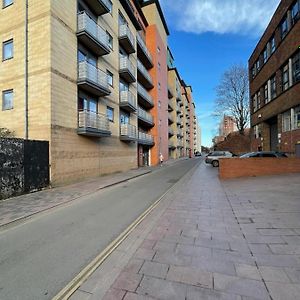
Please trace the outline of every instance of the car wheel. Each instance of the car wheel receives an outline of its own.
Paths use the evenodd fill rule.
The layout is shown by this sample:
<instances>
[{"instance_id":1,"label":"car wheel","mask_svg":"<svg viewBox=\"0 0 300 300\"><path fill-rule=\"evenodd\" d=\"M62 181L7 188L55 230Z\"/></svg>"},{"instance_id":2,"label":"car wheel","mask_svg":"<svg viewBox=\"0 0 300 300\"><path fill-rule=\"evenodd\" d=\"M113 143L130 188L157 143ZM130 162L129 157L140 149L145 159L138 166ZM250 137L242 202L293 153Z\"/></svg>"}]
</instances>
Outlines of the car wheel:
<instances>
[{"instance_id":1,"label":"car wheel","mask_svg":"<svg viewBox=\"0 0 300 300\"><path fill-rule=\"evenodd\" d=\"M215 159L212 163L213 167L218 167L219 166L219 162L216 160Z\"/></svg>"}]
</instances>

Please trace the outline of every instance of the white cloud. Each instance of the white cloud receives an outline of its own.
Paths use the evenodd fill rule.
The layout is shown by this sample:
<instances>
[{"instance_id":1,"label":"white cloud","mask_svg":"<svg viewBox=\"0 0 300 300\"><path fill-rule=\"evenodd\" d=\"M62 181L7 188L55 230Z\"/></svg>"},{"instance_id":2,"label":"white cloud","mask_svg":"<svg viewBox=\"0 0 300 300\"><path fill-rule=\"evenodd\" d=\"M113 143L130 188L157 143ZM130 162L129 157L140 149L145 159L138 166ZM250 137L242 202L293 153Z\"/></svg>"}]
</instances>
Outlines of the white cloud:
<instances>
[{"instance_id":1,"label":"white cloud","mask_svg":"<svg viewBox=\"0 0 300 300\"><path fill-rule=\"evenodd\" d=\"M213 32L218 34L231 33L259 35L263 32L280 1L281 0L160 0L161 3L167 16L168 22L175 26L177 30L195 33Z\"/></svg>"}]
</instances>

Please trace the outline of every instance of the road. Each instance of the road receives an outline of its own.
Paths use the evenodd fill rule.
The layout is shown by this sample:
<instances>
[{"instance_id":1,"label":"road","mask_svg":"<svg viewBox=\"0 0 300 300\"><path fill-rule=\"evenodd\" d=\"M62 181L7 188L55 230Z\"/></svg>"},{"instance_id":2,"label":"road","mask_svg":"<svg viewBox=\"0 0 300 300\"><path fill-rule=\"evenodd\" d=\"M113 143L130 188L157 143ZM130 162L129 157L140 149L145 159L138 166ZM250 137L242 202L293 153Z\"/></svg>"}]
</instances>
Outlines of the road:
<instances>
[{"instance_id":1,"label":"road","mask_svg":"<svg viewBox=\"0 0 300 300\"><path fill-rule=\"evenodd\" d=\"M162 195L196 164L202 162L201 158L181 161L172 165L160 168L149 174L109 188L104 189L74 201L70 204L50 211L46 214L38 215L25 222L0 233L0 300L34 300L51 299L129 225L143 212Z\"/></svg>"}]
</instances>

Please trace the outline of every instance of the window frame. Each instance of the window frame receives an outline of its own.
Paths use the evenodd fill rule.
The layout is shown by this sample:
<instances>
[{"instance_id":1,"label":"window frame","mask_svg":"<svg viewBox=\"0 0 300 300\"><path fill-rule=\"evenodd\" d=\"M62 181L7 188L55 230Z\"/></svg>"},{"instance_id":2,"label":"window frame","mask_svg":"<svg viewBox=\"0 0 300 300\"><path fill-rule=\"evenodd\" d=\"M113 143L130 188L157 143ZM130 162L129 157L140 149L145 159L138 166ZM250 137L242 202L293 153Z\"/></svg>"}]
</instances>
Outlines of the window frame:
<instances>
[{"instance_id":1,"label":"window frame","mask_svg":"<svg viewBox=\"0 0 300 300\"><path fill-rule=\"evenodd\" d=\"M282 132L287 132L291 131L292 126L291 121L292 121L291 118L291 110L289 110L285 112L282 115Z\"/></svg>"},{"instance_id":2,"label":"window frame","mask_svg":"<svg viewBox=\"0 0 300 300\"><path fill-rule=\"evenodd\" d=\"M271 77L270 80L270 85L271 89L270 87L271 94L270 97L272 101L275 97L276 99L277 94L277 90L276 75L275 75Z\"/></svg>"},{"instance_id":3,"label":"window frame","mask_svg":"<svg viewBox=\"0 0 300 300\"><path fill-rule=\"evenodd\" d=\"M11 39L3 41L2 44L2 61L6 61L12 59L13 59L14 55L14 40L12 37ZM10 45L12 46L11 52L11 56L7 57L5 57L5 46L7 46Z\"/></svg>"},{"instance_id":4,"label":"window frame","mask_svg":"<svg viewBox=\"0 0 300 300\"><path fill-rule=\"evenodd\" d=\"M107 31L106 32L107 36L107 40L109 48L112 50L113 50L113 38L111 34Z\"/></svg>"},{"instance_id":5,"label":"window frame","mask_svg":"<svg viewBox=\"0 0 300 300\"><path fill-rule=\"evenodd\" d=\"M110 107L112 106L107 106L106 109L106 115L107 119L111 122L114 122L114 108ZM111 115L109 113L110 111Z\"/></svg>"},{"instance_id":6,"label":"window frame","mask_svg":"<svg viewBox=\"0 0 300 300\"><path fill-rule=\"evenodd\" d=\"M291 9L291 15L292 25L295 25L296 23L300 18L300 0L297 0L292 4ZM296 14L294 15L293 16L294 10L295 7L298 7L298 10Z\"/></svg>"},{"instance_id":7,"label":"window frame","mask_svg":"<svg viewBox=\"0 0 300 300\"><path fill-rule=\"evenodd\" d=\"M293 84L294 84L300 81L300 50L298 50L292 57L292 76ZM298 71L296 74L295 69L295 64L298 68L296 70Z\"/></svg>"},{"instance_id":8,"label":"window frame","mask_svg":"<svg viewBox=\"0 0 300 300\"><path fill-rule=\"evenodd\" d=\"M282 91L286 91L289 87L290 83L289 80L289 65L288 63L284 65L282 69Z\"/></svg>"},{"instance_id":9,"label":"window frame","mask_svg":"<svg viewBox=\"0 0 300 300\"><path fill-rule=\"evenodd\" d=\"M12 1L8 4L5 4L5 0L2 0L2 9L4 9L14 4L14 0L10 0Z\"/></svg>"},{"instance_id":10,"label":"window frame","mask_svg":"<svg viewBox=\"0 0 300 300\"><path fill-rule=\"evenodd\" d=\"M296 129L300 129L300 106L298 106L294 108L294 115L293 124L294 122L293 126L293 129L298 130Z\"/></svg>"},{"instance_id":11,"label":"window frame","mask_svg":"<svg viewBox=\"0 0 300 300\"><path fill-rule=\"evenodd\" d=\"M283 19L280 24L280 27L281 39L284 39L288 32L288 19L287 14ZM285 30L283 27L284 24L286 24L285 26Z\"/></svg>"},{"instance_id":12,"label":"window frame","mask_svg":"<svg viewBox=\"0 0 300 300\"><path fill-rule=\"evenodd\" d=\"M13 101L14 95L14 91L13 89L9 89L7 90L3 90L2 93L2 111L12 110L14 108ZM11 102L9 107L5 106L5 95L9 95L7 94L11 94L12 99L9 101Z\"/></svg>"},{"instance_id":13,"label":"window frame","mask_svg":"<svg viewBox=\"0 0 300 300\"><path fill-rule=\"evenodd\" d=\"M107 68L106 72L107 76L107 82L109 85L109 86L113 87L114 85L114 77L112 72L110 72ZM111 78L111 83L109 79Z\"/></svg>"}]
</instances>

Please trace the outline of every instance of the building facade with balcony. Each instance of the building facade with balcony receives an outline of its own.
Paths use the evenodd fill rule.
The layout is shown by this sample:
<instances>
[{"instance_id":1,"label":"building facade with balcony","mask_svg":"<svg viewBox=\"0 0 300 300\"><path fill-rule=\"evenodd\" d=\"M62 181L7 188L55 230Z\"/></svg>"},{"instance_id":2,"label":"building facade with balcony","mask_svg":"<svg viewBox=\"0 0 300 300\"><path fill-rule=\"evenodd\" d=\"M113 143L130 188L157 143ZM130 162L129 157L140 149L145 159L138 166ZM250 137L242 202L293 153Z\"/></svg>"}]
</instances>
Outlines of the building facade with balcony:
<instances>
[{"instance_id":1,"label":"building facade with balcony","mask_svg":"<svg viewBox=\"0 0 300 300\"><path fill-rule=\"evenodd\" d=\"M300 48L300 0L282 0L249 60L250 93L251 99L250 110L251 108L251 130L252 128L251 140L252 150L266 150L283 151L288 153L293 156L297 153L300 157Z\"/></svg>"},{"instance_id":2,"label":"building facade with balcony","mask_svg":"<svg viewBox=\"0 0 300 300\"><path fill-rule=\"evenodd\" d=\"M13 22L15 15L26 16L24 3L12 0L0 10L0 22L3 60L0 64L0 84L2 107L0 114L0 127L5 127L14 132L16 137L50 141L50 151L51 181L54 185L100 175L128 170L143 165L157 165L160 151L168 159L168 101L166 56L168 30L158 2L152 1L145 2L136 0L93 0L63 1L43 0L29 1L28 12L28 36L24 35L26 22ZM24 51L24 45L27 45L28 52Z\"/></svg>"}]
</instances>

